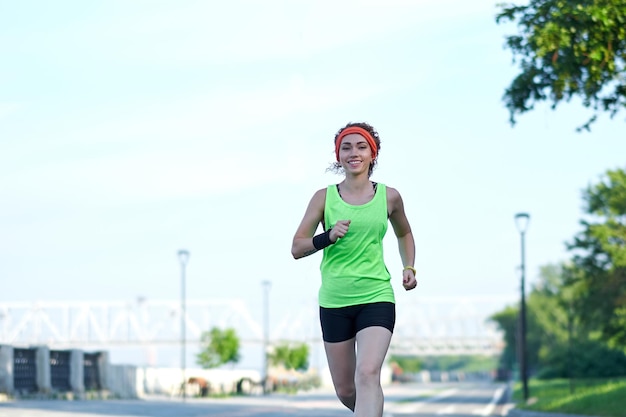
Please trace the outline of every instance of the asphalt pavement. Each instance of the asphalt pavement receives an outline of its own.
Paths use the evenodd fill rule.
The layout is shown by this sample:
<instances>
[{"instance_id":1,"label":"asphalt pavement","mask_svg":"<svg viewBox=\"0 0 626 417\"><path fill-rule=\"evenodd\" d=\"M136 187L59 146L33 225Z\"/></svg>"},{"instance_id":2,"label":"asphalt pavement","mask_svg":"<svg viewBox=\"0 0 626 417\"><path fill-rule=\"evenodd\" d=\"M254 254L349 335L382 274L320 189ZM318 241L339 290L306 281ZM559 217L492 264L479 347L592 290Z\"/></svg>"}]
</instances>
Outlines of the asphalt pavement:
<instances>
[{"instance_id":1,"label":"asphalt pavement","mask_svg":"<svg viewBox=\"0 0 626 417\"><path fill-rule=\"evenodd\" d=\"M0 402L0 417L209 417L346 417L353 416L351 412L342 406L332 391L328 389L319 389L294 395L277 394L242 397L216 398L187 398L185 402L181 398L153 397L136 400L25 400ZM437 417L444 416L465 417L488 416L528 417L573 417L551 413L540 413L517 410L508 400L508 393L506 384L478 383L462 383L434 384L400 384L385 386L385 406L384 417Z\"/></svg>"}]
</instances>

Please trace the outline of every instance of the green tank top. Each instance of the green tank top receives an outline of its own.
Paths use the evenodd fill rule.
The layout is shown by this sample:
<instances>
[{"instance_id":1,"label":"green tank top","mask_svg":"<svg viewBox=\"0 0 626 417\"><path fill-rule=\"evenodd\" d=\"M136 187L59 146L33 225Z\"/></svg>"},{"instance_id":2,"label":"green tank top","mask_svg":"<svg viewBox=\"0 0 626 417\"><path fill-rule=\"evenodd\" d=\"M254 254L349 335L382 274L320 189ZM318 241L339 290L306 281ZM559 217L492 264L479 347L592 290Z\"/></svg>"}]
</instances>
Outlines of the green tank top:
<instances>
[{"instance_id":1,"label":"green tank top","mask_svg":"<svg viewBox=\"0 0 626 417\"><path fill-rule=\"evenodd\" d=\"M319 305L326 308L335 308L375 302L396 302L390 280L390 275L384 262L382 241L388 226L387 198L385 185L378 183L374 198L363 205L352 205L345 202L340 196L336 185L327 186L324 213L324 223L327 230L339 220L351 220L348 233L334 244L325 248L320 268L322 281L319 293Z\"/></svg>"}]
</instances>

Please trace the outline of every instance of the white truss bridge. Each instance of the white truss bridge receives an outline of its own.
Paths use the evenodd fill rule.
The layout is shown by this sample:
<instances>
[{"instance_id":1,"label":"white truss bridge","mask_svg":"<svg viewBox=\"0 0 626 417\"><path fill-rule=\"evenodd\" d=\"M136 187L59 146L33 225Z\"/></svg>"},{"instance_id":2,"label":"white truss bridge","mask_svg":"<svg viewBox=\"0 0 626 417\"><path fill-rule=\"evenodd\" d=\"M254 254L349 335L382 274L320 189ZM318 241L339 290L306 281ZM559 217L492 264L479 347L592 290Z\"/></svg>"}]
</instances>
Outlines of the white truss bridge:
<instances>
[{"instance_id":1,"label":"white truss bridge","mask_svg":"<svg viewBox=\"0 0 626 417\"><path fill-rule=\"evenodd\" d=\"M83 349L87 346L103 350L123 346L155 347L181 344L181 300L155 300L139 299L134 301L8 302L0 302L0 344L18 346L46 345L53 349ZM413 298L411 304L398 302L396 326L390 350L393 354L426 356L435 355L464 355L468 354L497 355L503 347L502 336L493 323L488 321L489 316L516 301L514 296L501 296L433 297ZM284 312L278 313L278 306L267 306L272 317L268 330L263 327L263 312L251 312L245 302L237 299L201 300L186 300L185 326L186 344L199 343L202 333L214 327L235 329L243 344L264 344L266 332L270 344L278 342L294 342L321 343L321 333L319 329L318 310L315 300L308 302L296 302L293 307L281 302Z\"/></svg>"}]
</instances>

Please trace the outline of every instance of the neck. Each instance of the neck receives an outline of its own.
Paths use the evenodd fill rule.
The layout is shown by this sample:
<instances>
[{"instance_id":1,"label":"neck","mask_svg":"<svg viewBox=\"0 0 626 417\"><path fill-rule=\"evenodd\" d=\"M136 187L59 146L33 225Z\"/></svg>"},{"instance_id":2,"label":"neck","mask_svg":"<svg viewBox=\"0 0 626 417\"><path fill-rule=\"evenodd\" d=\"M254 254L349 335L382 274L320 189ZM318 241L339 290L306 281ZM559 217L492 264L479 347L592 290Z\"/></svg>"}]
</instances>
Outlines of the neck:
<instances>
[{"instance_id":1,"label":"neck","mask_svg":"<svg viewBox=\"0 0 626 417\"><path fill-rule=\"evenodd\" d=\"M372 187L371 186L371 181L367 175L351 176L347 175L342 183L343 187L347 189L354 190L360 190Z\"/></svg>"}]
</instances>

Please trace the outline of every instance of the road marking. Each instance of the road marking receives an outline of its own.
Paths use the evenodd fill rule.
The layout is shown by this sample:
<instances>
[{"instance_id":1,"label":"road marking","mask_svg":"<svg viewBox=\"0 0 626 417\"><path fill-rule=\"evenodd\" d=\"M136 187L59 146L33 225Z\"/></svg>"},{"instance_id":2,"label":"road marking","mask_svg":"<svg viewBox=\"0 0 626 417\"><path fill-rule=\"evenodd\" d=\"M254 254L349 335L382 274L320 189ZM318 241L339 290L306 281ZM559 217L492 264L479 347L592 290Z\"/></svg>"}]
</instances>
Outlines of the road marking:
<instances>
[{"instance_id":1,"label":"road marking","mask_svg":"<svg viewBox=\"0 0 626 417\"><path fill-rule=\"evenodd\" d=\"M496 406L496 405L505 388L501 387L495 391L493 396L489 404L483 408L477 409L472 412L472 414L477 415L488 416L492 414Z\"/></svg>"},{"instance_id":2,"label":"road marking","mask_svg":"<svg viewBox=\"0 0 626 417\"><path fill-rule=\"evenodd\" d=\"M435 413L438 415L447 414L453 414L455 410L455 406L453 405L449 405L449 406L439 410Z\"/></svg>"},{"instance_id":3,"label":"road marking","mask_svg":"<svg viewBox=\"0 0 626 417\"><path fill-rule=\"evenodd\" d=\"M397 414L410 414L415 412L424 406L425 404L435 402L439 400L450 396L456 393L459 389L448 389L435 396L409 403L393 403L388 405L385 410L384 417L393 417Z\"/></svg>"},{"instance_id":4,"label":"road marking","mask_svg":"<svg viewBox=\"0 0 626 417\"><path fill-rule=\"evenodd\" d=\"M507 404L503 406L502 409L501 415L504 416L508 415L509 411L516 406L513 404Z\"/></svg>"},{"instance_id":5,"label":"road marking","mask_svg":"<svg viewBox=\"0 0 626 417\"><path fill-rule=\"evenodd\" d=\"M472 413L474 415L478 415L487 416L491 415L491 414L495 408L495 404L494 404L489 403L486 407L479 409L474 410Z\"/></svg>"}]
</instances>

